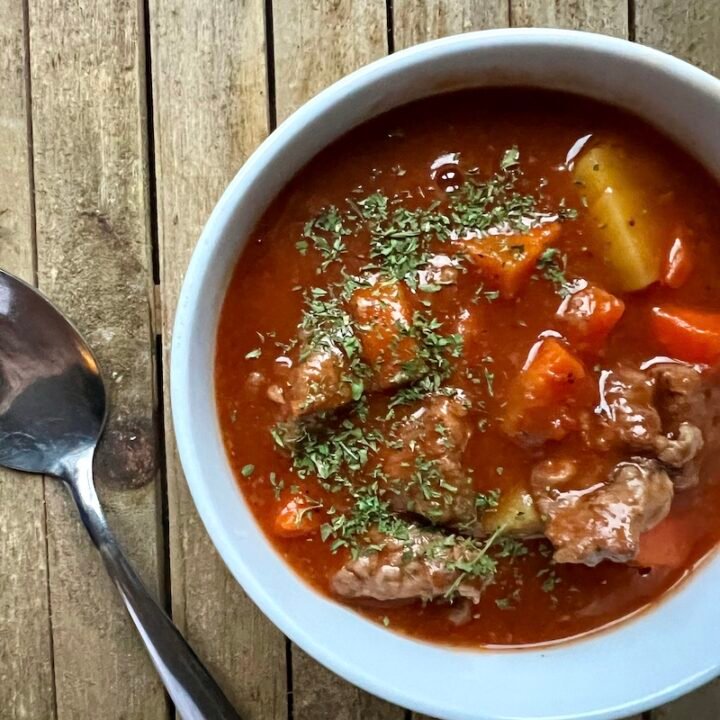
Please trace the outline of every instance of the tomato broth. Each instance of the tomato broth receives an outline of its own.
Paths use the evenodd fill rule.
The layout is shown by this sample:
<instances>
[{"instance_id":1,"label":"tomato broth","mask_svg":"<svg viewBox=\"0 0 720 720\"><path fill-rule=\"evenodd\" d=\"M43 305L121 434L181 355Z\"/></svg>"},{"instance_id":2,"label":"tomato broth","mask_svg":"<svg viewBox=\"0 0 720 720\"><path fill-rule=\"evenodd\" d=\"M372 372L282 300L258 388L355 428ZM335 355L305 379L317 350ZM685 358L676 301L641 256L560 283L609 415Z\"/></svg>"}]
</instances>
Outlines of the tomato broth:
<instances>
[{"instance_id":1,"label":"tomato broth","mask_svg":"<svg viewBox=\"0 0 720 720\"><path fill-rule=\"evenodd\" d=\"M720 192L714 179L681 149L650 126L624 111L572 95L517 88L471 90L433 97L396 109L352 130L308 162L272 203L249 238L227 289L217 336L215 379L218 413L229 460L259 527L287 563L310 585L392 629L427 640L466 646L534 644L571 637L594 630L654 603L716 545L720 536L720 481L710 420L702 451L691 461L699 467L699 482L682 482L666 451L601 440L602 432L593 424L603 412L603 383L621 366L644 372L665 358L684 364L712 385L720 314ZM473 536L477 555L453 555L440 592L418 596L338 595L333 577L359 554L387 551L364 537L389 524L453 537ZM590 513L583 495L607 488L614 469L639 457L661 476L660 486L672 493L672 506L638 511L632 522L643 530L638 549L579 550L583 542L558 529L573 502ZM338 399L292 408L294 373L308 357L302 346L318 327L317 306L343 291L340 314L361 306L354 293L386 281L408 304L409 321L392 299L357 324L336 355L361 369L339 380ZM403 424L429 398L457 392L463 398L461 447L413 462L414 500L397 510L406 490L389 492L387 453L402 452ZM301 423L309 434L319 425L350 428L353 452L324 479L307 450L303 460L287 429ZM519 490L534 500L542 532L520 529L512 543L496 544L513 533L514 522L492 525L502 498ZM452 463L476 495L473 522L442 520L456 504L457 483L440 478L440 491L420 474ZM539 464L572 460L576 482L566 500L529 480ZM592 308L605 307L577 329L562 310L590 288ZM407 359L422 351L421 369L410 371ZM600 494L591 517L606 517ZM420 510L430 495L437 498L431 513ZM596 193L592 173L603 173L603 185ZM388 364L388 345L404 356ZM642 189L622 197L623 182ZM480 552L494 558L478 568ZM362 486L362 506L352 489ZM452 278L443 277L442 267L452 267ZM382 438L394 432L388 451ZM574 558L563 563L561 547ZM436 432L448 433L441 419Z\"/></svg>"}]
</instances>

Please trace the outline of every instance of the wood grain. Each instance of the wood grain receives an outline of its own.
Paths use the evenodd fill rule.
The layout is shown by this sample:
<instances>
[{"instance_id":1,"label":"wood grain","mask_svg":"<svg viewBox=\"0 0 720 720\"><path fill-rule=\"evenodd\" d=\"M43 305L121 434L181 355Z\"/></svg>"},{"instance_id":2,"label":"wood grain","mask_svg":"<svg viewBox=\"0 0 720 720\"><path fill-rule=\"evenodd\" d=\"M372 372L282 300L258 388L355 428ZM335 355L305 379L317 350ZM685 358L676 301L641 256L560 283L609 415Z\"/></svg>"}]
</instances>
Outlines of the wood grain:
<instances>
[{"instance_id":1,"label":"wood grain","mask_svg":"<svg viewBox=\"0 0 720 720\"><path fill-rule=\"evenodd\" d=\"M2 717L11 720L38 718L52 720L55 716L49 603L43 479L0 470L0 633L0 705ZM0 266L33 283L34 243L32 230L31 175L26 74L28 62L22 3L0 3L0 155Z\"/></svg>"},{"instance_id":2,"label":"wood grain","mask_svg":"<svg viewBox=\"0 0 720 720\"><path fill-rule=\"evenodd\" d=\"M387 35L386 6L384 0L364 0L360 2L349 0L273 0L274 42L277 119L282 120L305 101L346 74L384 55L388 50Z\"/></svg>"},{"instance_id":3,"label":"wood grain","mask_svg":"<svg viewBox=\"0 0 720 720\"><path fill-rule=\"evenodd\" d=\"M163 349L167 371L173 318L181 283L193 248L203 226L221 192L248 155L268 132L263 0L220 0L213 2L151 0L150 6L159 236L161 269ZM285 640L243 593L215 551L197 515L185 482L170 429L169 376L165 371L166 450L169 506L169 528L173 616L236 705L244 719L271 720L287 717Z\"/></svg>"},{"instance_id":4,"label":"wood grain","mask_svg":"<svg viewBox=\"0 0 720 720\"><path fill-rule=\"evenodd\" d=\"M720 4L715 0L642 0L634 2L635 17L634 37L639 42L650 45L684 59L714 74L720 74ZM653 711L652 720L714 720L720 716L720 679L674 702Z\"/></svg>"},{"instance_id":5,"label":"wood grain","mask_svg":"<svg viewBox=\"0 0 720 720\"><path fill-rule=\"evenodd\" d=\"M698 690L675 701L653 711L651 720L717 720L720 716L720 678Z\"/></svg>"},{"instance_id":6,"label":"wood grain","mask_svg":"<svg viewBox=\"0 0 720 720\"><path fill-rule=\"evenodd\" d=\"M107 514L130 558L153 592L159 589L161 546L157 492L157 439L154 424L152 336L150 321L151 273L151 243L148 223L143 32L137 1L65 3L58 0L31 0L29 12L39 286L71 317L101 359L113 412L95 463L96 477ZM164 692L141 643L61 484L48 480L46 494L57 711L59 720L92 716L108 720L124 718L159 720L167 715Z\"/></svg>"},{"instance_id":7,"label":"wood grain","mask_svg":"<svg viewBox=\"0 0 720 720\"><path fill-rule=\"evenodd\" d=\"M626 38L628 34L628 0L511 0L511 25L519 27L553 27L591 31Z\"/></svg>"},{"instance_id":8,"label":"wood grain","mask_svg":"<svg viewBox=\"0 0 720 720\"><path fill-rule=\"evenodd\" d=\"M641 0L635 3L635 38L638 42L655 47L686 60L716 75L720 74L720 3L714 0Z\"/></svg>"},{"instance_id":9,"label":"wood grain","mask_svg":"<svg viewBox=\"0 0 720 720\"><path fill-rule=\"evenodd\" d=\"M363 2L348 0L313 0L309 2L294 0L273 0L273 13L277 120L282 120L306 100L341 77L385 54L388 50L386 8L384 0L367 0ZM333 674L297 648L292 647L293 712L295 720L402 720L405 714L403 710L361 691Z\"/></svg>"},{"instance_id":10,"label":"wood grain","mask_svg":"<svg viewBox=\"0 0 720 720\"><path fill-rule=\"evenodd\" d=\"M329 671L297 647L293 647L294 715L295 720L403 720L405 711L357 688Z\"/></svg>"},{"instance_id":11,"label":"wood grain","mask_svg":"<svg viewBox=\"0 0 720 720\"><path fill-rule=\"evenodd\" d=\"M433 39L464 32L507 26L509 21L509 6L507 0L394 0L393 8L395 49L400 49Z\"/></svg>"}]
</instances>

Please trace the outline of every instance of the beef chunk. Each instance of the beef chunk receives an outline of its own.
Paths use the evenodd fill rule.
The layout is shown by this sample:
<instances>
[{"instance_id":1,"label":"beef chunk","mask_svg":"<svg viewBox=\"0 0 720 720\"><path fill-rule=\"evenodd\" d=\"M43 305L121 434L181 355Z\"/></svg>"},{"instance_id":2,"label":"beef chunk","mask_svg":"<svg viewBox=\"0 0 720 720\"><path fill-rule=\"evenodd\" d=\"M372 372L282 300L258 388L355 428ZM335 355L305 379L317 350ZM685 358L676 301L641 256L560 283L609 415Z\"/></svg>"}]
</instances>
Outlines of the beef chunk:
<instances>
[{"instance_id":1,"label":"beef chunk","mask_svg":"<svg viewBox=\"0 0 720 720\"><path fill-rule=\"evenodd\" d=\"M701 430L696 426L687 422L682 422L673 436L659 436L655 445L658 452L658 458L665 464L675 468L681 468L696 458L703 445L703 436Z\"/></svg>"},{"instance_id":2,"label":"beef chunk","mask_svg":"<svg viewBox=\"0 0 720 720\"><path fill-rule=\"evenodd\" d=\"M665 425L674 430L684 421L700 423L707 412L706 398L704 394L705 386L701 373L691 366L679 363L668 363L655 364L647 370L648 376L655 381L657 403Z\"/></svg>"},{"instance_id":3,"label":"beef chunk","mask_svg":"<svg viewBox=\"0 0 720 720\"><path fill-rule=\"evenodd\" d=\"M662 429L660 417L654 402L655 389L653 380L645 372L629 367L620 367L612 371L606 371L601 375L600 390L600 405L594 419L599 422L586 423L586 435L591 443L599 449L604 450L614 446L622 446L637 451L650 451L654 449L656 437L660 434Z\"/></svg>"},{"instance_id":4,"label":"beef chunk","mask_svg":"<svg viewBox=\"0 0 720 720\"><path fill-rule=\"evenodd\" d=\"M698 483L701 460L700 452L705 446L714 447L718 445L718 419L720 411L720 390L715 378L705 376L692 367L679 363L662 363L651 367L648 372L655 379L657 403L667 436L658 440L658 457L671 468L677 490L692 487Z\"/></svg>"},{"instance_id":5,"label":"beef chunk","mask_svg":"<svg viewBox=\"0 0 720 720\"><path fill-rule=\"evenodd\" d=\"M351 559L331 578L331 589L337 595L344 598L359 598L389 601L419 599L428 601L445 596L452 590L456 594L475 602L479 600L481 589L477 582L459 581L460 573L453 565L469 557L469 546L462 544L450 545L442 534L411 527L408 540L402 540L374 533L368 539L368 550L362 551L355 559Z\"/></svg>"},{"instance_id":6,"label":"beef chunk","mask_svg":"<svg viewBox=\"0 0 720 720\"><path fill-rule=\"evenodd\" d=\"M604 373L601 382L601 403L594 416L585 418L584 427L586 439L591 446L604 451L612 447L620 447L654 456L668 466L678 489L695 485L698 480L699 456L705 442L704 435L711 430L711 414L716 403L708 402L707 386L699 372L691 366L675 363L659 363L645 371L624 367Z\"/></svg>"},{"instance_id":7,"label":"beef chunk","mask_svg":"<svg viewBox=\"0 0 720 720\"><path fill-rule=\"evenodd\" d=\"M384 455L382 469L387 481L387 498L395 512L411 512L422 516L437 524L461 524L474 521L476 516L474 491L471 480L464 471L461 460L470 435L470 430L466 405L461 397L434 396L424 400L394 427L390 444Z\"/></svg>"},{"instance_id":8,"label":"beef chunk","mask_svg":"<svg viewBox=\"0 0 720 720\"><path fill-rule=\"evenodd\" d=\"M674 492L673 484L661 463L645 458L633 458L629 461L620 463L614 468L605 484L595 484L580 490L567 489L577 485L578 468L572 461L545 461L534 468L531 480L534 496L539 510L546 522L545 533L555 548L554 559L560 563L577 563L593 566L604 560L627 562L635 558L639 549L639 540L641 533L653 527L668 515Z\"/></svg>"},{"instance_id":9,"label":"beef chunk","mask_svg":"<svg viewBox=\"0 0 720 720\"><path fill-rule=\"evenodd\" d=\"M350 401L352 397L352 387L347 374L345 357L341 351L329 348L323 348L315 351L293 369L290 374L288 390L286 396L291 415L297 417L325 410L332 410Z\"/></svg>"}]
</instances>

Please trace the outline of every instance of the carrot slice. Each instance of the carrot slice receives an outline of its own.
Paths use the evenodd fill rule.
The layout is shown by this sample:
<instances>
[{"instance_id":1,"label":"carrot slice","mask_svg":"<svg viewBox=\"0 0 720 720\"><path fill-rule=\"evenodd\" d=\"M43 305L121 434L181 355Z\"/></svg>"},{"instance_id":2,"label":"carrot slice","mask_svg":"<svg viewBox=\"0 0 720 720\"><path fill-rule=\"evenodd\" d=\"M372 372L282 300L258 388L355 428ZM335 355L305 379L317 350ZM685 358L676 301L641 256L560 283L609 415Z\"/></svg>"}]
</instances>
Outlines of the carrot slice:
<instances>
[{"instance_id":1,"label":"carrot slice","mask_svg":"<svg viewBox=\"0 0 720 720\"><path fill-rule=\"evenodd\" d=\"M685 565L692 551L693 543L687 527L682 520L671 517L667 517L653 528L641 535L639 552L632 564L641 567L668 567L677 568Z\"/></svg>"},{"instance_id":2,"label":"carrot slice","mask_svg":"<svg viewBox=\"0 0 720 720\"><path fill-rule=\"evenodd\" d=\"M357 333L360 340L363 358L374 370L376 389L383 389L412 379L422 373L424 368L419 358L419 348L417 340L410 335L413 314L411 302L408 292L402 283L395 281L387 281L360 288L354 291L349 302L349 309L357 324Z\"/></svg>"},{"instance_id":3,"label":"carrot slice","mask_svg":"<svg viewBox=\"0 0 720 720\"><path fill-rule=\"evenodd\" d=\"M300 495L291 499L283 506L275 517L274 528L276 534L282 537L290 538L310 535L319 528L322 522L319 510L321 506L304 496Z\"/></svg>"},{"instance_id":4,"label":"carrot slice","mask_svg":"<svg viewBox=\"0 0 720 720\"><path fill-rule=\"evenodd\" d=\"M688 280L694 268L694 261L687 237L687 231L681 228L677 233L671 245L663 268L661 280L662 284L668 287L675 289L682 287Z\"/></svg>"},{"instance_id":5,"label":"carrot slice","mask_svg":"<svg viewBox=\"0 0 720 720\"><path fill-rule=\"evenodd\" d=\"M560 223L554 222L532 229L525 234L493 235L463 240L462 245L465 252L487 286L500 292L501 296L508 298L516 297L525 285L534 271L538 260L544 249L559 237L561 229Z\"/></svg>"},{"instance_id":6,"label":"carrot slice","mask_svg":"<svg viewBox=\"0 0 720 720\"><path fill-rule=\"evenodd\" d=\"M670 306L653 308L651 319L652 329L658 340L669 354L680 361L714 364L720 360L720 313Z\"/></svg>"},{"instance_id":7,"label":"carrot slice","mask_svg":"<svg viewBox=\"0 0 720 720\"><path fill-rule=\"evenodd\" d=\"M601 350L609 335L624 313L625 305L623 301L599 287L589 286L564 298L556 314L563 324L566 335L576 348L582 351L596 353Z\"/></svg>"},{"instance_id":8,"label":"carrot slice","mask_svg":"<svg viewBox=\"0 0 720 720\"><path fill-rule=\"evenodd\" d=\"M526 365L510 386L502 428L508 435L517 436L534 443L549 439L558 440L565 436L574 426L575 422L572 416L571 409L582 396L582 382L586 377L586 371L581 361L563 344L558 339L550 338L544 340L534 348Z\"/></svg>"}]
</instances>

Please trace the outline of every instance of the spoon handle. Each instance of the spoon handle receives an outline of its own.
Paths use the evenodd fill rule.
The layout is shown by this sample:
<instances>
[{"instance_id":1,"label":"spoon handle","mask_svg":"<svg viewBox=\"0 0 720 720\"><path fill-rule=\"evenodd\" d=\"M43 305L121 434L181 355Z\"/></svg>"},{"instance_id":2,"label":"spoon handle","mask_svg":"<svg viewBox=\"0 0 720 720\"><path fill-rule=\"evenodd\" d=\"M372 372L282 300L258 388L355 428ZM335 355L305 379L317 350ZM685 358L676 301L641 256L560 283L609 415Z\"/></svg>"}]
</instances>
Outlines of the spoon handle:
<instances>
[{"instance_id":1,"label":"spoon handle","mask_svg":"<svg viewBox=\"0 0 720 720\"><path fill-rule=\"evenodd\" d=\"M92 470L93 451L89 450L70 467L64 468L62 475L68 484L82 520L99 552L110 575L124 600L126 607L146 646L153 662L180 716L185 720L241 720L221 690L170 619L152 597L126 559L107 523L94 486Z\"/></svg>"}]
</instances>

